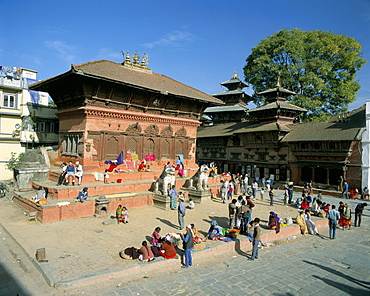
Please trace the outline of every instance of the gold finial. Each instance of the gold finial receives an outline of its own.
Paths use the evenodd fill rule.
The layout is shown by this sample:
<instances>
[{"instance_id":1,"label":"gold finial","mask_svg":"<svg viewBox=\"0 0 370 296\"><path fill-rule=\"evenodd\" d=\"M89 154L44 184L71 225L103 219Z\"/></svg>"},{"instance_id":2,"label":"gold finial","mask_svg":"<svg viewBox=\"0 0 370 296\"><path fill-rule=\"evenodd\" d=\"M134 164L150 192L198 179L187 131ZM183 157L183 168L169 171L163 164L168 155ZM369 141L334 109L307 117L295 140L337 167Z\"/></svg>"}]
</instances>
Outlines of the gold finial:
<instances>
[{"instance_id":1,"label":"gold finial","mask_svg":"<svg viewBox=\"0 0 370 296\"><path fill-rule=\"evenodd\" d=\"M145 67L149 64L148 60L148 56L145 52L142 57L141 66L144 67Z\"/></svg>"},{"instance_id":2,"label":"gold finial","mask_svg":"<svg viewBox=\"0 0 370 296\"><path fill-rule=\"evenodd\" d=\"M129 53L129 51L127 51L126 54L125 62L130 63L131 61Z\"/></svg>"},{"instance_id":3,"label":"gold finial","mask_svg":"<svg viewBox=\"0 0 370 296\"><path fill-rule=\"evenodd\" d=\"M280 74L281 73L278 73L277 84L276 82L276 87L279 88L281 87Z\"/></svg>"},{"instance_id":4,"label":"gold finial","mask_svg":"<svg viewBox=\"0 0 370 296\"><path fill-rule=\"evenodd\" d=\"M140 57L137 51L136 50L133 56L132 55L133 64L138 64L140 59Z\"/></svg>"},{"instance_id":5,"label":"gold finial","mask_svg":"<svg viewBox=\"0 0 370 296\"><path fill-rule=\"evenodd\" d=\"M128 51L126 51L126 56L124 62L121 64L127 68L129 68L142 71L149 73L152 73L151 69L146 66L149 64L148 60L148 56L145 52L142 58L140 63L140 56L136 50L134 54L134 55L130 57L130 55ZM124 51L121 51L121 52L124 57Z\"/></svg>"},{"instance_id":6,"label":"gold finial","mask_svg":"<svg viewBox=\"0 0 370 296\"><path fill-rule=\"evenodd\" d=\"M239 76L237 75L236 66L234 69L234 73L232 77L230 78L233 79L239 79Z\"/></svg>"}]
</instances>

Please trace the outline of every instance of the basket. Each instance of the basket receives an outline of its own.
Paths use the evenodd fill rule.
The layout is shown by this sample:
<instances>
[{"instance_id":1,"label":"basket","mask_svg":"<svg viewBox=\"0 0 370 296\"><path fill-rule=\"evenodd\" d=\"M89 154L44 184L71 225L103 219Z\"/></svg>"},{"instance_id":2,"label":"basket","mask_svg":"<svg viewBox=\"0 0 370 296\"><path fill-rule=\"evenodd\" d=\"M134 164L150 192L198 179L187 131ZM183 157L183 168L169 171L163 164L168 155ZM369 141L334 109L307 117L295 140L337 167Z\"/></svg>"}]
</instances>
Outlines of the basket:
<instances>
[{"instance_id":1,"label":"basket","mask_svg":"<svg viewBox=\"0 0 370 296\"><path fill-rule=\"evenodd\" d=\"M236 239L238 237L240 230L236 229L228 229L228 233L229 237L234 238L232 239Z\"/></svg>"}]
</instances>

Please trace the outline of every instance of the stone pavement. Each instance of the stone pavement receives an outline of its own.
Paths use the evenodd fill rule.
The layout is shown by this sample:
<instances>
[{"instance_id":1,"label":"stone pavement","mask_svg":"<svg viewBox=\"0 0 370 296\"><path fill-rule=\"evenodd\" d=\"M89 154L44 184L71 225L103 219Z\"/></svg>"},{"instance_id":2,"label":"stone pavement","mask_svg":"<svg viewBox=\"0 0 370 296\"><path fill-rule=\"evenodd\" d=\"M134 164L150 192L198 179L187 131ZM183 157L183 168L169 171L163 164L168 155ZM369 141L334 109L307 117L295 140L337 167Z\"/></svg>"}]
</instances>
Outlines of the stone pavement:
<instances>
[{"instance_id":1,"label":"stone pavement","mask_svg":"<svg viewBox=\"0 0 370 296\"><path fill-rule=\"evenodd\" d=\"M124 283L103 292L99 295L107 296L128 295L272 295L280 296L309 295L370 295L370 235L368 229L370 222L370 210L367 208L362 227L349 230L337 230L337 240L328 240L328 229L324 229L319 236L301 236L295 240L290 240L272 247L260 250L258 260L250 261L247 254L239 254L232 252L219 255L212 260L198 260L190 269L173 271L158 275L154 273L147 274L135 283ZM325 201L336 204L340 199L324 197ZM353 207L359 201L350 201Z\"/></svg>"},{"instance_id":2,"label":"stone pavement","mask_svg":"<svg viewBox=\"0 0 370 296\"><path fill-rule=\"evenodd\" d=\"M129 246L140 246L142 240L151 235L154 228L160 225L163 234L170 231L175 231L177 224L177 215L175 211L165 211L152 207L130 210L131 223L124 225L113 224L103 225L103 219L95 218L85 218L46 224L27 222L22 210L16 207L5 199L0 199L0 222L17 242L22 246L29 258L34 260L36 248L46 247L47 262L35 264L48 282L61 288L71 288L69 292L79 296L81 291L91 291L91 284L95 291L87 295L99 295L95 292L111 291L115 295L132 295L140 292L135 290L142 289L141 295L155 291L155 275L159 274L163 271L174 273L182 272L180 279L176 273L173 277L174 282L179 282L177 287L185 287L168 294L178 293L193 294L192 290L186 291L187 284L183 285L183 276L189 279L190 287L197 286L202 292L202 288L210 285L198 282L204 278L211 281L229 280L241 273L244 280L246 276L241 271L245 269L238 270L237 274L223 276L224 272L229 272L241 264L240 268L247 264L245 254L246 248L224 250L223 254L213 253L213 258L218 260L213 264L208 266L207 261L212 262L212 258L202 259L202 252L197 258L203 269L198 271L198 266L184 272L180 267L180 260L155 262L148 264L135 261L123 260L119 258L118 252ZM261 260L254 261L253 268L258 267L256 271L266 273L262 268L274 261L281 262L281 266L269 267L266 271L278 269L272 277L277 279L286 278L290 279L297 278L296 271L301 269L296 266L292 266L293 272L289 272L290 276L286 274L285 262L280 261L287 258L292 259L286 253L295 255L299 258L301 254L293 247L295 243L280 245L261 251ZM227 206L217 200L206 204L196 205L196 209L187 212L185 223L195 223L199 230L207 231L210 221L216 219L222 226L226 226ZM257 216L266 221L269 211L272 210L280 214L280 217L296 217L297 209L290 207L284 207L279 200L274 207L268 206L268 201L257 201L253 216ZM302 254L310 253L312 258L317 255L316 248L325 252L341 240L348 243L340 237L335 241L305 237L300 241L317 240L321 244L313 248L312 243L308 243L309 249ZM225 242L206 242L213 250ZM150 280L153 286L149 289L143 279L147 275L154 280ZM158 279L157 290L163 294L163 279ZM131 280L141 281L141 285L126 287ZM304 266L316 267L307 263L303 264L298 259L291 262L299 262L304 271L308 269ZM361 246L368 252L368 235ZM332 260L319 258L315 263L326 263ZM347 233L360 234L360 229L354 229ZM70 295L59 290L54 295ZM368 225L368 217L364 217L364 226ZM257 273L255 279L265 278ZM79 287L84 284L89 284L90 288ZM224 282L225 287L219 291L224 291L229 284ZM342 258L334 257L335 263ZM166 291L173 288L169 283ZM126 279L121 277L127 271ZM340 199L334 199L337 205ZM298 250L304 248L298 244ZM332 254L328 252L327 257L330 258ZM263 253L269 255L264 258ZM325 196L324 200L331 198ZM282 196L280 191L277 196ZM352 264L358 269L357 264ZM129 273L136 270L135 274ZM341 253L337 251L334 255Z\"/></svg>"}]
</instances>

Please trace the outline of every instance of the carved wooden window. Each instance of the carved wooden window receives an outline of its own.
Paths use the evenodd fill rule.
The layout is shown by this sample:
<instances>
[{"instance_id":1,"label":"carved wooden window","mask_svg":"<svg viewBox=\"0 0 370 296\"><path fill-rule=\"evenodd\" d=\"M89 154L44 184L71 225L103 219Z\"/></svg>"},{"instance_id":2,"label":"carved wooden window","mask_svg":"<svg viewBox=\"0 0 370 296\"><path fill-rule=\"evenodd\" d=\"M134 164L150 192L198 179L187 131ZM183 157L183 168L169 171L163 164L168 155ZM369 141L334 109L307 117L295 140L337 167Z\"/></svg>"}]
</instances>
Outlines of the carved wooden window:
<instances>
[{"instance_id":1,"label":"carved wooden window","mask_svg":"<svg viewBox=\"0 0 370 296\"><path fill-rule=\"evenodd\" d=\"M134 138L130 138L127 142L127 153L132 153L137 154L137 142Z\"/></svg>"},{"instance_id":2,"label":"carved wooden window","mask_svg":"<svg viewBox=\"0 0 370 296\"><path fill-rule=\"evenodd\" d=\"M170 157L170 142L168 140L164 139L162 142L161 149L161 156L164 157L168 157L166 158Z\"/></svg>"},{"instance_id":3,"label":"carved wooden window","mask_svg":"<svg viewBox=\"0 0 370 296\"><path fill-rule=\"evenodd\" d=\"M184 155L184 142L180 140L179 140L177 141L176 142L175 153L178 155Z\"/></svg>"},{"instance_id":4,"label":"carved wooden window","mask_svg":"<svg viewBox=\"0 0 370 296\"><path fill-rule=\"evenodd\" d=\"M116 158L119 152L118 151L118 140L114 137L112 137L108 139L106 143L106 157L107 159L111 159Z\"/></svg>"},{"instance_id":5,"label":"carved wooden window","mask_svg":"<svg viewBox=\"0 0 370 296\"><path fill-rule=\"evenodd\" d=\"M153 139L149 138L146 140L145 151L145 155L150 155L155 154L155 143Z\"/></svg>"},{"instance_id":6,"label":"carved wooden window","mask_svg":"<svg viewBox=\"0 0 370 296\"><path fill-rule=\"evenodd\" d=\"M81 138L81 136L79 135L64 135L62 139L62 155L75 156L79 156L78 149L78 144Z\"/></svg>"}]
</instances>

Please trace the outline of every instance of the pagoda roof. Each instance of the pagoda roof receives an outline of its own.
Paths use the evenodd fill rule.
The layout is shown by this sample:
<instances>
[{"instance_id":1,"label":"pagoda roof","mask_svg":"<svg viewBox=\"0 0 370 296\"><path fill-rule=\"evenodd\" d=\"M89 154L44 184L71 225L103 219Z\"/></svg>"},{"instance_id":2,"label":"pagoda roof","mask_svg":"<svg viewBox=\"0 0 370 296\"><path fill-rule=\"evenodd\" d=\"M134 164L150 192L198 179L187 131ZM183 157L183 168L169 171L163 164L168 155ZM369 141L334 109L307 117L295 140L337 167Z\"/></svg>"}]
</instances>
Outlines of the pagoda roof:
<instances>
[{"instance_id":1,"label":"pagoda roof","mask_svg":"<svg viewBox=\"0 0 370 296\"><path fill-rule=\"evenodd\" d=\"M290 132L291 130L288 126L288 125L277 122L263 123L248 122L250 123L246 124L244 128L240 129L234 133L240 133L257 132L276 131Z\"/></svg>"},{"instance_id":2,"label":"pagoda roof","mask_svg":"<svg viewBox=\"0 0 370 296\"><path fill-rule=\"evenodd\" d=\"M307 112L307 110L301 107L282 101L278 100L280 101L276 101L248 110L248 113L258 112L259 111L264 111L272 109L283 109L292 110L300 112Z\"/></svg>"},{"instance_id":3,"label":"pagoda roof","mask_svg":"<svg viewBox=\"0 0 370 296\"><path fill-rule=\"evenodd\" d=\"M236 105L225 105L221 106L209 107L205 109L204 113L211 113L226 112L245 111L249 109L244 105L238 104L234 104Z\"/></svg>"},{"instance_id":4,"label":"pagoda roof","mask_svg":"<svg viewBox=\"0 0 370 296\"><path fill-rule=\"evenodd\" d=\"M221 85L225 86L233 84L239 84L241 88L247 87L248 85L246 84L237 77L233 76L235 77L233 77L229 80L221 83Z\"/></svg>"},{"instance_id":5,"label":"pagoda roof","mask_svg":"<svg viewBox=\"0 0 370 296\"><path fill-rule=\"evenodd\" d=\"M56 81L70 75L81 75L87 77L105 80L111 82L125 85L131 87L164 94L172 95L185 98L203 101L215 105L223 105L224 102L212 96L187 85L161 74L147 72L133 69L123 66L122 64L106 60L99 60L77 65L72 65L70 70L64 73L42 81L33 84L28 88L35 90L42 90L46 91L53 86Z\"/></svg>"},{"instance_id":6,"label":"pagoda roof","mask_svg":"<svg viewBox=\"0 0 370 296\"><path fill-rule=\"evenodd\" d=\"M197 134L197 138L206 138L217 137L230 136L234 134L247 133L259 132L276 131L280 131L288 133L291 129L287 125L279 123L267 123L263 124L252 122L241 122L233 123L227 122L229 123L223 123L217 124L210 126L202 126L198 127Z\"/></svg>"},{"instance_id":7,"label":"pagoda roof","mask_svg":"<svg viewBox=\"0 0 370 296\"><path fill-rule=\"evenodd\" d=\"M213 94L213 96L218 97L220 96L235 95L245 94L246 95L242 90L238 89L234 90L231 90L223 91L219 93Z\"/></svg>"},{"instance_id":8,"label":"pagoda roof","mask_svg":"<svg viewBox=\"0 0 370 296\"><path fill-rule=\"evenodd\" d=\"M246 123L240 122L228 122L226 123L222 123L209 126L199 126L197 130L197 138L203 138L218 137L229 136L233 135L236 131L242 128L245 124Z\"/></svg>"},{"instance_id":9,"label":"pagoda roof","mask_svg":"<svg viewBox=\"0 0 370 296\"><path fill-rule=\"evenodd\" d=\"M365 105L348 113L333 116L328 122L307 122L299 124L290 125L292 131L284 137L283 142L313 141L346 141L361 140L362 134L366 128Z\"/></svg>"},{"instance_id":10,"label":"pagoda roof","mask_svg":"<svg viewBox=\"0 0 370 296\"><path fill-rule=\"evenodd\" d=\"M266 90L258 93L256 94L261 95L265 95L269 93L284 93L288 95L295 95L296 93L294 92L281 87L282 86L277 86L277 87L269 89Z\"/></svg>"}]
</instances>

